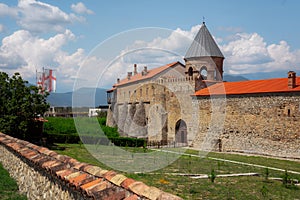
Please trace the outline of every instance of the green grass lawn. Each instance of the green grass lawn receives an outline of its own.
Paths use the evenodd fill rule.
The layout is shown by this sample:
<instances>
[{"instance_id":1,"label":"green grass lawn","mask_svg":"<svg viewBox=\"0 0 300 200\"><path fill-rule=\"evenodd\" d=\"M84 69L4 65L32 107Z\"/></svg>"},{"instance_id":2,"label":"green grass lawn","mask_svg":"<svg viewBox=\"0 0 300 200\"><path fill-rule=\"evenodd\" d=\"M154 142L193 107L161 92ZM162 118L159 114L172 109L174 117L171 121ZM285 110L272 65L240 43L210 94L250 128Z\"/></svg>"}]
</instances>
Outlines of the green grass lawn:
<instances>
[{"instance_id":1,"label":"green grass lawn","mask_svg":"<svg viewBox=\"0 0 300 200\"><path fill-rule=\"evenodd\" d=\"M209 153L206 158L201 158L185 155L182 156L174 162L165 168L151 173L144 173L140 174L126 173L126 176L142 181L147 184L182 197L185 199L300 199L300 187L292 185L284 186L281 181L265 180L266 169L262 168L237 164L209 159L208 157L213 157L250 163L296 171L300 172L300 164L299 162L274 159L256 156L247 156L231 154L217 153ZM55 150L62 154L68 155L80 161L90 163L108 169L106 166L90 155L83 145L75 144L58 144L59 148L64 146L65 150ZM213 169L217 175L219 174L244 173L252 172L259 173L261 176L249 177L221 178L216 177L214 184L208 179L193 179L187 176L183 176L175 175L180 173L191 174L210 174ZM282 177L285 173L275 170L269 170L269 177ZM134 152L141 152L142 149L126 148L127 151ZM300 175L292 174L288 174L291 178L300 180ZM187 153L194 154L198 154L197 151L188 150Z\"/></svg>"},{"instance_id":2,"label":"green grass lawn","mask_svg":"<svg viewBox=\"0 0 300 200\"><path fill-rule=\"evenodd\" d=\"M4 169L1 163L0 164L0 199L2 200L6 199L13 200L23 200L27 199L26 196L20 194L18 190L18 186L15 180L10 177L8 172Z\"/></svg>"}]
</instances>

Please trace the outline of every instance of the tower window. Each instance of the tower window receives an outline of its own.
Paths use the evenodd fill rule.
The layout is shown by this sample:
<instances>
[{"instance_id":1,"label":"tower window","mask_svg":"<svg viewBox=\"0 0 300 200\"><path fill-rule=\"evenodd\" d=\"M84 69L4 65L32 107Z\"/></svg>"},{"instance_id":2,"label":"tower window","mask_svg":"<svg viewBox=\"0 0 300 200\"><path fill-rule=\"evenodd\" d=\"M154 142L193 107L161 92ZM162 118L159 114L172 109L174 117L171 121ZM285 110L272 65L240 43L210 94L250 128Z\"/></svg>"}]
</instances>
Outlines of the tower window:
<instances>
[{"instance_id":1,"label":"tower window","mask_svg":"<svg viewBox=\"0 0 300 200\"><path fill-rule=\"evenodd\" d=\"M203 80L207 80L207 67L206 66L202 66L200 70L200 75L202 79Z\"/></svg>"},{"instance_id":2,"label":"tower window","mask_svg":"<svg viewBox=\"0 0 300 200\"><path fill-rule=\"evenodd\" d=\"M188 76L193 76L193 68L191 67L189 67L188 72Z\"/></svg>"}]
</instances>

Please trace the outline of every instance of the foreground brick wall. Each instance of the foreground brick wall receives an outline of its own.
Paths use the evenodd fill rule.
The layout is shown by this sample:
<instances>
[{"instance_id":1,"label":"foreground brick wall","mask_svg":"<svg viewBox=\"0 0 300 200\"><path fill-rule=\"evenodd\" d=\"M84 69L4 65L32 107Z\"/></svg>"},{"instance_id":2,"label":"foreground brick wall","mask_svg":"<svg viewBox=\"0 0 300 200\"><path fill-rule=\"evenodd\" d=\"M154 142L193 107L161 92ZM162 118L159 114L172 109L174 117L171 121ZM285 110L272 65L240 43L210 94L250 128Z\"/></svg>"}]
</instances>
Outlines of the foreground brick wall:
<instances>
[{"instance_id":1,"label":"foreground brick wall","mask_svg":"<svg viewBox=\"0 0 300 200\"><path fill-rule=\"evenodd\" d=\"M43 147L37 146L28 142L11 137L0 132L0 161L14 179L18 182L19 188L22 193L26 194L29 199L91 199L114 199L137 200L139 199L176 200L181 198L162 191L154 187L147 186L145 184L126 177L113 171L108 171L96 166L90 165L86 163L82 163L68 156L60 155L55 152Z\"/></svg>"}]
</instances>

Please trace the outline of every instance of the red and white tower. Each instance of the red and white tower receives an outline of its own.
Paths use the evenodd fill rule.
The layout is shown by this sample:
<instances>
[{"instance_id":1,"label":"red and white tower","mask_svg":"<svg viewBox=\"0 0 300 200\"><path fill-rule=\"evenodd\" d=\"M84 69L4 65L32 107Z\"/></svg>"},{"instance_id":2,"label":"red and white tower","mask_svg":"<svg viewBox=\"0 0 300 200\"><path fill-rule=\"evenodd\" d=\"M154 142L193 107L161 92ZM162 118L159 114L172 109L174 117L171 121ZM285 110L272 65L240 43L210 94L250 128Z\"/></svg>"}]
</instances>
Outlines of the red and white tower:
<instances>
[{"instance_id":1,"label":"red and white tower","mask_svg":"<svg viewBox=\"0 0 300 200\"><path fill-rule=\"evenodd\" d=\"M50 92L55 92L56 90L56 78L53 69L44 69L44 67L42 72L36 72L36 78L37 82L36 84L40 89L39 93Z\"/></svg>"}]
</instances>

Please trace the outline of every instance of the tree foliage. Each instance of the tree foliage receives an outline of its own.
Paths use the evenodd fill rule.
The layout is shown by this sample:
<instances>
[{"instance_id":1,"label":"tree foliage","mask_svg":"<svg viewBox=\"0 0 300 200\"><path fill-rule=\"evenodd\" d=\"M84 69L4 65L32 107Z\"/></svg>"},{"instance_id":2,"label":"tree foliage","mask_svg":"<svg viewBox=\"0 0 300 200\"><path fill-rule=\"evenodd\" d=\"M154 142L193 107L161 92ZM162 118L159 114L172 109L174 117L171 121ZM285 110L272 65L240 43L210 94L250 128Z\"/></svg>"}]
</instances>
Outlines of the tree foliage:
<instances>
[{"instance_id":1,"label":"tree foliage","mask_svg":"<svg viewBox=\"0 0 300 200\"><path fill-rule=\"evenodd\" d=\"M46 101L47 94L39 94L38 92L39 88L33 85L29 85L27 81L23 80L20 74L16 73L10 77L4 72L0 72L0 131L7 134L20 138L28 138L34 132L33 130L37 127L39 122L36 120L40 117L46 112L49 106Z\"/></svg>"}]
</instances>

